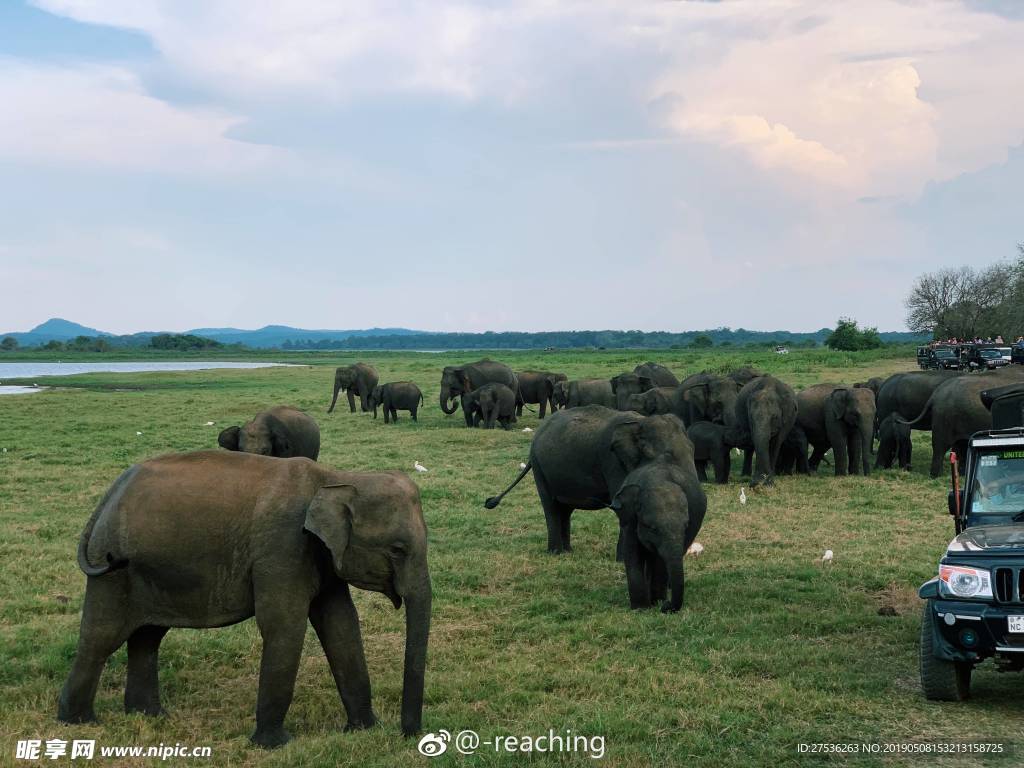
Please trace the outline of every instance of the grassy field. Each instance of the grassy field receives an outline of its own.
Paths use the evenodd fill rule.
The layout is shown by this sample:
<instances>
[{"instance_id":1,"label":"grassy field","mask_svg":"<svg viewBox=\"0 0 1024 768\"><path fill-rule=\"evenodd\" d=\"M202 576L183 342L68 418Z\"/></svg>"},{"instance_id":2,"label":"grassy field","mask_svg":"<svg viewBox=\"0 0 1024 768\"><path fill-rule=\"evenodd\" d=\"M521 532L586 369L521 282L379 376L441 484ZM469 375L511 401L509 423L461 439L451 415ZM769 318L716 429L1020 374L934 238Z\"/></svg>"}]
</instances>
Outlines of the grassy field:
<instances>
[{"instance_id":1,"label":"grassy field","mask_svg":"<svg viewBox=\"0 0 1024 768\"><path fill-rule=\"evenodd\" d=\"M1024 690L1019 676L1001 676L988 667L976 673L971 703L938 705L922 699L917 680L918 585L930 577L951 534L943 483L927 478L928 435L915 432L914 473L882 472L867 478L785 478L739 505L739 460L730 486L707 486L710 507L701 533L704 555L687 561L686 609L678 615L628 611L623 569L613 558L618 524L610 511L576 513L572 555L547 556L544 521L531 483L525 483L492 513L481 502L511 481L527 452L536 415L527 413L513 432L464 429L460 415L445 417L436 405L441 366L480 357L473 353L359 355L379 368L383 380L412 379L421 385L427 402L417 425L404 418L395 426L341 410L326 416L334 367L357 356L288 355L311 366L259 370L88 376L52 380L60 389L0 399L0 661L0 764L14 764L15 741L28 738L96 738L101 745L211 745L214 758L189 764L278 766L323 765L515 764L526 757L482 751L472 759L450 752L431 762L397 732L405 622L382 595L357 593L380 728L341 734L344 715L322 653L310 629L287 726L295 739L285 748L269 753L250 747L260 643L254 622L217 630L170 632L161 649L161 679L168 716L156 720L123 714L124 649L107 664L97 701L98 725L70 727L55 723L56 697L74 652L85 579L74 562L78 535L101 494L127 465L161 453L215 447L217 431L275 403L291 403L312 413L322 425L323 462L343 469L410 469L417 459L431 471L417 476L430 532L430 559L435 595L424 719L425 731L474 729L484 738L566 731L605 738L607 754L598 762L581 755L532 756L533 763L677 766L888 765L923 761L883 755L801 755L800 742L922 742L946 739L1024 741ZM615 374L651 358L681 374L754 363L798 387L822 381L851 382L915 367L911 357L884 352L853 355L811 351L790 353L607 352L495 354L517 369L548 368L575 376ZM981 759L956 757L928 764L983 765ZM826 547L836 552L831 568L818 564Z\"/></svg>"}]
</instances>

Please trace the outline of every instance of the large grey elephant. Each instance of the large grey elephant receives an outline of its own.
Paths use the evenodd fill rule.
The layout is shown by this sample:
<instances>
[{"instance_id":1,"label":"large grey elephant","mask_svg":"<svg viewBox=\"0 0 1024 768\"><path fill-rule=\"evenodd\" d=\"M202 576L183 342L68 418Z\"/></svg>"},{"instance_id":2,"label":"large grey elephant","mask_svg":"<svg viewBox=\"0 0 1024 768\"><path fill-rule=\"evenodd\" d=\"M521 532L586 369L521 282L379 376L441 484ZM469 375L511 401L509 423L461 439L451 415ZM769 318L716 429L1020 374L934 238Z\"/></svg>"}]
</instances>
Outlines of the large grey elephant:
<instances>
[{"instance_id":1,"label":"large grey elephant","mask_svg":"<svg viewBox=\"0 0 1024 768\"><path fill-rule=\"evenodd\" d=\"M359 394L362 413L370 410L368 399L373 389L378 384L379 375L376 369L370 365L359 362L349 366L340 367L336 369L332 400L327 413L333 412L340 391L345 390L350 407L350 412L355 413L355 404L354 395Z\"/></svg>"},{"instance_id":2,"label":"large grey elephant","mask_svg":"<svg viewBox=\"0 0 1024 768\"><path fill-rule=\"evenodd\" d=\"M611 378L610 385L616 400L616 406L618 410L630 410L629 397L641 394L653 388L655 384L654 379L634 373L624 373Z\"/></svg>"},{"instance_id":3,"label":"large grey elephant","mask_svg":"<svg viewBox=\"0 0 1024 768\"><path fill-rule=\"evenodd\" d=\"M728 373L727 377L733 380L737 385L737 390L741 388L754 379L764 375L764 372L750 366L743 366Z\"/></svg>"},{"instance_id":4,"label":"large grey elephant","mask_svg":"<svg viewBox=\"0 0 1024 768\"><path fill-rule=\"evenodd\" d=\"M157 656L161 640L171 627L209 628L230 625L255 616L263 642L253 742L266 747L280 746L290 738L284 728L309 621L320 639L347 714L349 729L368 727L376 723L359 624L348 586L384 593L397 608L406 604L406 644L400 727L406 735L420 730L432 592L427 560L427 534L416 484L400 472L339 472L302 458L278 459L251 454L207 451L162 456L131 467L116 480L87 522L78 547L79 568L88 576L77 653L59 699L58 718L67 723L94 721L93 704L102 670L108 657L127 641L126 711L160 714Z\"/></svg>"},{"instance_id":5,"label":"large grey elephant","mask_svg":"<svg viewBox=\"0 0 1024 768\"><path fill-rule=\"evenodd\" d=\"M514 372L507 365L488 359L483 359L477 362L456 366L447 366L443 369L440 387L439 401L442 411L449 416L458 409L461 396L490 383L497 383L505 385L514 393L518 392L518 380ZM467 419L467 426L472 426L472 422Z\"/></svg>"},{"instance_id":6,"label":"large grey elephant","mask_svg":"<svg viewBox=\"0 0 1024 768\"><path fill-rule=\"evenodd\" d=\"M673 414L649 417L593 405L559 411L538 428L531 445L529 461L515 481L498 496L489 498L484 506L491 509L532 470L547 524L549 553L571 551L571 514L576 509L592 510L613 506L620 519L619 549L625 560L632 608L648 607L667 581L673 594L662 606L663 611L678 611L683 601L683 557L704 516L707 501L694 469L693 449L681 423ZM656 551L662 560L655 571L650 570L650 552Z\"/></svg>"},{"instance_id":7,"label":"large grey elephant","mask_svg":"<svg viewBox=\"0 0 1024 768\"><path fill-rule=\"evenodd\" d=\"M881 388L885 381L885 379L881 377L870 377L867 381L854 383L853 388L865 388L871 391L877 403L877 399Z\"/></svg>"},{"instance_id":8,"label":"large grey elephant","mask_svg":"<svg viewBox=\"0 0 1024 768\"><path fill-rule=\"evenodd\" d=\"M736 398L733 424L728 433L729 443L747 450L744 465L744 472L751 472L752 485L771 484L774 480L774 470L778 460L781 448L797 419L797 408L796 395L788 385L772 376L766 375L752 380L741 389ZM750 468L752 450L756 464Z\"/></svg>"},{"instance_id":9,"label":"large grey elephant","mask_svg":"<svg viewBox=\"0 0 1024 768\"><path fill-rule=\"evenodd\" d=\"M398 410L409 410L412 421L417 421L418 408L423 402L423 396L421 391L415 383L410 381L399 381L376 386L372 391L368 402L376 420L378 406L383 407L384 423L398 422Z\"/></svg>"},{"instance_id":10,"label":"large grey elephant","mask_svg":"<svg viewBox=\"0 0 1024 768\"><path fill-rule=\"evenodd\" d=\"M932 457L930 471L931 477L938 477L943 471L943 461L947 452L952 448L962 455L970 436L980 430L991 429L992 421L991 413L982 402L980 394L983 390L1013 384L1024 380L1024 372L1015 365L993 371L974 373L967 375L950 377L936 388L917 417L913 419L899 419L914 429L931 429L932 441Z\"/></svg>"},{"instance_id":11,"label":"large grey elephant","mask_svg":"<svg viewBox=\"0 0 1024 768\"><path fill-rule=\"evenodd\" d=\"M315 420L301 410L288 406L275 406L256 415L253 419L242 426L233 426L225 429L218 435L218 444L228 450L285 458L300 456L316 461L320 448L320 430Z\"/></svg>"},{"instance_id":12,"label":"large grey elephant","mask_svg":"<svg viewBox=\"0 0 1024 768\"><path fill-rule=\"evenodd\" d=\"M946 381L965 375L959 371L943 370L929 370L893 374L880 385L876 400L876 420L879 424L888 416L893 413L905 420L915 419L921 412L936 388ZM930 420L921 422L919 429L931 429Z\"/></svg>"},{"instance_id":13,"label":"large grey elephant","mask_svg":"<svg viewBox=\"0 0 1024 768\"><path fill-rule=\"evenodd\" d=\"M554 389L557 384L568 380L565 374L553 372L528 370L517 372L519 387L516 405L516 415L521 417L524 404L535 404L539 406L539 419L544 419L548 405L553 413L559 408L554 397Z\"/></svg>"},{"instance_id":14,"label":"large grey elephant","mask_svg":"<svg viewBox=\"0 0 1024 768\"><path fill-rule=\"evenodd\" d=\"M655 387L637 395L631 395L628 400L626 410L633 410L646 416L673 413L673 405L677 387L665 386L663 387Z\"/></svg>"},{"instance_id":15,"label":"large grey elephant","mask_svg":"<svg viewBox=\"0 0 1024 768\"><path fill-rule=\"evenodd\" d=\"M634 368L633 373L639 376L650 379L658 387L675 387L679 385L679 379L666 367L654 362L649 361L638 365Z\"/></svg>"},{"instance_id":16,"label":"large grey elephant","mask_svg":"<svg viewBox=\"0 0 1024 768\"><path fill-rule=\"evenodd\" d=\"M569 381L567 387L567 393L566 408L574 408L589 405L600 405L616 409L616 398L610 381L606 379L582 379Z\"/></svg>"},{"instance_id":17,"label":"large grey elephant","mask_svg":"<svg viewBox=\"0 0 1024 768\"><path fill-rule=\"evenodd\" d=\"M468 426L476 427L482 424L485 429L493 429L496 422L501 424L503 429L508 430L516 420L515 411L516 398L511 389L503 384L492 383L487 384L461 396L461 403Z\"/></svg>"},{"instance_id":18,"label":"large grey elephant","mask_svg":"<svg viewBox=\"0 0 1024 768\"><path fill-rule=\"evenodd\" d=\"M687 377L675 391L672 411L688 426L704 420L732 427L734 420L736 399L740 388L732 378L705 372Z\"/></svg>"},{"instance_id":19,"label":"large grey elephant","mask_svg":"<svg viewBox=\"0 0 1024 768\"><path fill-rule=\"evenodd\" d=\"M804 432L813 450L808 463L811 471L815 471L829 448L833 451L833 466L836 477L851 474L869 474L871 449L875 425L875 399L871 389L847 387L838 384L822 383L807 388L796 394L798 410L797 423Z\"/></svg>"}]
</instances>

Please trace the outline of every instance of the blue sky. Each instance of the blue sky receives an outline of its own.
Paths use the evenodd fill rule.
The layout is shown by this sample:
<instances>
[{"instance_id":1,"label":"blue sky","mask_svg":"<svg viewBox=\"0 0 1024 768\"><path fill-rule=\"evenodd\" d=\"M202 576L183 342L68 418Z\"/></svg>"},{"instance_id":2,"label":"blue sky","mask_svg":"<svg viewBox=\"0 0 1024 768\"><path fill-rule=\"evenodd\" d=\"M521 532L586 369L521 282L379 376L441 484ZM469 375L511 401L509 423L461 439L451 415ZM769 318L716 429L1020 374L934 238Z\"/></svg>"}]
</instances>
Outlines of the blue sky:
<instances>
[{"instance_id":1,"label":"blue sky","mask_svg":"<svg viewBox=\"0 0 1024 768\"><path fill-rule=\"evenodd\" d=\"M237 0L39 0L0 3L0 286L5 328L27 328L55 314L113 332L277 323L311 327L401 326L432 330L691 329L721 326L812 331L846 314L886 330L903 328L903 299L915 275L942 266L1012 258L1024 234L1024 14L1015 2L865 0L837 5L783 0L641 3L631 0L495 2L291 2L288 7Z\"/></svg>"}]
</instances>

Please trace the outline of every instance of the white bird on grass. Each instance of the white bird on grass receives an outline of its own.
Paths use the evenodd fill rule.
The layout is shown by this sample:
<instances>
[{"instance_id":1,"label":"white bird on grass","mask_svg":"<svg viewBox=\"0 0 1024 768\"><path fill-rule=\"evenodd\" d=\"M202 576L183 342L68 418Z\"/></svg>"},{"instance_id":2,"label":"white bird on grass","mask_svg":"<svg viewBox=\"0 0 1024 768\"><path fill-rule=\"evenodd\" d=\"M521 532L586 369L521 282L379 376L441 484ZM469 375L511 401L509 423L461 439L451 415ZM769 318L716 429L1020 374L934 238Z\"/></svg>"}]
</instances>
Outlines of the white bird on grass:
<instances>
[{"instance_id":1,"label":"white bird on grass","mask_svg":"<svg viewBox=\"0 0 1024 768\"><path fill-rule=\"evenodd\" d=\"M213 421L210 421L206 422L205 426L212 426L216 423Z\"/></svg>"},{"instance_id":2,"label":"white bird on grass","mask_svg":"<svg viewBox=\"0 0 1024 768\"><path fill-rule=\"evenodd\" d=\"M418 472L426 472L430 471L416 460L414 463L414 469Z\"/></svg>"},{"instance_id":3,"label":"white bird on grass","mask_svg":"<svg viewBox=\"0 0 1024 768\"><path fill-rule=\"evenodd\" d=\"M698 542L694 541L691 545L686 553L694 557L699 556L704 550L703 545Z\"/></svg>"},{"instance_id":4,"label":"white bird on grass","mask_svg":"<svg viewBox=\"0 0 1024 768\"><path fill-rule=\"evenodd\" d=\"M520 470L525 470L528 464L521 462L519 466ZM3 450L6 452L6 449Z\"/></svg>"},{"instance_id":5,"label":"white bird on grass","mask_svg":"<svg viewBox=\"0 0 1024 768\"><path fill-rule=\"evenodd\" d=\"M821 559L822 564L828 564L832 562L834 554L831 549L827 549Z\"/></svg>"},{"instance_id":6,"label":"white bird on grass","mask_svg":"<svg viewBox=\"0 0 1024 768\"><path fill-rule=\"evenodd\" d=\"M741 505L746 505L747 499L744 488L742 486L739 495L739 500Z\"/></svg>"},{"instance_id":7,"label":"white bird on grass","mask_svg":"<svg viewBox=\"0 0 1024 768\"><path fill-rule=\"evenodd\" d=\"M527 433L533 432L533 429L528 427L524 427L526 428L523 428L522 432Z\"/></svg>"},{"instance_id":8,"label":"white bird on grass","mask_svg":"<svg viewBox=\"0 0 1024 768\"><path fill-rule=\"evenodd\" d=\"M143 433L141 431L137 431L136 434L136 436L142 436Z\"/></svg>"}]
</instances>

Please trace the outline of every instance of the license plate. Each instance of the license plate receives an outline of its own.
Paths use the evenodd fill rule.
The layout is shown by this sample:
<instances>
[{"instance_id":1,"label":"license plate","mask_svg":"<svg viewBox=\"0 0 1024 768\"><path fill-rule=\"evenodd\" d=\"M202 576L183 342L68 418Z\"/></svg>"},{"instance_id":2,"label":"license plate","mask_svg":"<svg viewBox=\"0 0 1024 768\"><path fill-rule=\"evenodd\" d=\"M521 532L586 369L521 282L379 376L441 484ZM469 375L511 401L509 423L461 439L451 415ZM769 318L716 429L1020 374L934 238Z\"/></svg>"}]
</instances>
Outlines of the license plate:
<instances>
[{"instance_id":1,"label":"license plate","mask_svg":"<svg viewBox=\"0 0 1024 768\"><path fill-rule=\"evenodd\" d=\"M1008 616L1008 629L1009 633L1024 633L1024 616Z\"/></svg>"}]
</instances>

